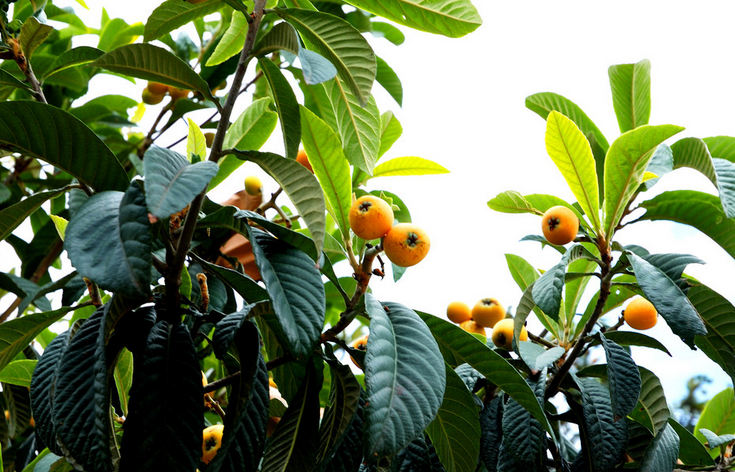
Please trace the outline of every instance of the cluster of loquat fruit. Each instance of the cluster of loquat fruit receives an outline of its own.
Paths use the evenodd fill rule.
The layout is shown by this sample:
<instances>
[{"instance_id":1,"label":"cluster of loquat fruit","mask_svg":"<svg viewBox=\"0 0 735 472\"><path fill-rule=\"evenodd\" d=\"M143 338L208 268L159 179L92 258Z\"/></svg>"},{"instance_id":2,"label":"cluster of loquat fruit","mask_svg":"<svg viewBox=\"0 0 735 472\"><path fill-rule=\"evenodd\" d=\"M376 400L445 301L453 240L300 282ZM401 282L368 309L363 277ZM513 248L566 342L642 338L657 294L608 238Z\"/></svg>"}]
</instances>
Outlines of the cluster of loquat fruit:
<instances>
[{"instance_id":1,"label":"cluster of loquat fruit","mask_svg":"<svg viewBox=\"0 0 735 472\"><path fill-rule=\"evenodd\" d=\"M447 308L447 318L451 321L458 324L465 331L486 337L485 328L492 329L491 339L496 346L511 351L514 326L513 318L508 316L503 306L495 298L483 298L472 307L461 301L455 301L450 303ZM526 341L528 337L527 329L523 326L520 336L520 341Z\"/></svg>"},{"instance_id":2,"label":"cluster of loquat fruit","mask_svg":"<svg viewBox=\"0 0 735 472\"><path fill-rule=\"evenodd\" d=\"M143 89L142 98L143 103L150 105L159 104L167 94L170 96L173 102L182 98L187 98L190 92L189 90L178 88L155 82L148 82L147 87Z\"/></svg>"}]
</instances>

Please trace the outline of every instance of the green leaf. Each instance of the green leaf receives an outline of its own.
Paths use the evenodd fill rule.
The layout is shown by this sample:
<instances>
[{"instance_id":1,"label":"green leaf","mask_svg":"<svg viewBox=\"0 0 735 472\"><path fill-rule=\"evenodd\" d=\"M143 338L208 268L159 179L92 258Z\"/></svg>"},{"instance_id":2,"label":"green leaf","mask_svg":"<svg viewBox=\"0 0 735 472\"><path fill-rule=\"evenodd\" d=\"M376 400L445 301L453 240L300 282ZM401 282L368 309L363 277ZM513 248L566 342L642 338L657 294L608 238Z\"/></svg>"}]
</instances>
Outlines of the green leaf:
<instances>
[{"instance_id":1,"label":"green leaf","mask_svg":"<svg viewBox=\"0 0 735 472\"><path fill-rule=\"evenodd\" d=\"M606 338L622 346L636 346L652 348L659 350L671 356L671 354L665 346L658 340L642 333L631 331L610 331L605 333ZM596 341L593 345L598 344Z\"/></svg>"},{"instance_id":2,"label":"green leaf","mask_svg":"<svg viewBox=\"0 0 735 472\"><path fill-rule=\"evenodd\" d=\"M128 44L117 48L107 53L89 65L102 68L120 74L157 82L183 89L199 91L204 96L213 102L218 103L212 95L207 82L194 71L190 66L168 50L149 44Z\"/></svg>"},{"instance_id":3,"label":"green leaf","mask_svg":"<svg viewBox=\"0 0 735 472\"><path fill-rule=\"evenodd\" d=\"M477 459L480 452L480 426L477 413L477 408L471 394L460 377L452 368L445 364L446 368L446 386L443 400L436 417L427 428L427 432L446 472L472 472L476 469Z\"/></svg>"},{"instance_id":4,"label":"green leaf","mask_svg":"<svg viewBox=\"0 0 735 472\"><path fill-rule=\"evenodd\" d=\"M608 375L607 375L612 403L612 410L616 421L621 418L630 414L637 404L641 388L641 377L636 364L628 351L600 333L599 335L604 349L607 362Z\"/></svg>"},{"instance_id":5,"label":"green leaf","mask_svg":"<svg viewBox=\"0 0 735 472\"><path fill-rule=\"evenodd\" d=\"M343 154L339 138L330 127L305 107L301 107L302 125L302 141L316 176L319 180L331 214L340 230L344 240L349 240L349 210L351 206L351 188L349 164Z\"/></svg>"},{"instance_id":6,"label":"green leaf","mask_svg":"<svg viewBox=\"0 0 735 472\"><path fill-rule=\"evenodd\" d=\"M21 49L27 60L30 60L36 48L44 42L54 30L53 26L42 24L36 17L32 16L23 22L18 39Z\"/></svg>"},{"instance_id":7,"label":"green leaf","mask_svg":"<svg viewBox=\"0 0 735 472\"><path fill-rule=\"evenodd\" d=\"M144 165L146 193L145 197L148 211L160 219L164 219L182 210L200 193L206 189L208 183L217 173L219 168L214 162L206 161L190 164L188 160L176 152L156 146L151 146L145 154Z\"/></svg>"},{"instance_id":8,"label":"green leaf","mask_svg":"<svg viewBox=\"0 0 735 472\"><path fill-rule=\"evenodd\" d=\"M415 312L401 305L393 303L382 304L368 293L364 295L367 313L370 317L370 332L365 360L365 383L367 392L365 414L364 439L364 456L372 458L380 458L392 455L405 447L430 424L437 414L444 394L446 373L444 368L440 351L430 332Z\"/></svg>"},{"instance_id":9,"label":"green leaf","mask_svg":"<svg viewBox=\"0 0 735 472\"><path fill-rule=\"evenodd\" d=\"M23 222L37 209L46 201L63 193L69 189L69 186L58 189L39 192L25 198L19 202L7 207L0 211L0 241L5 239Z\"/></svg>"},{"instance_id":10,"label":"green leaf","mask_svg":"<svg viewBox=\"0 0 735 472\"><path fill-rule=\"evenodd\" d=\"M657 435L665 425L671 416L663 389L659 378L649 370L639 366L638 368L641 379L641 389L637 406L630 415L630 418L646 427L653 435Z\"/></svg>"},{"instance_id":11,"label":"green leaf","mask_svg":"<svg viewBox=\"0 0 735 472\"><path fill-rule=\"evenodd\" d=\"M111 190L124 190L128 185L129 180L121 164L103 141L91 130L71 114L55 107L38 102L25 101L0 102L0 148L45 161L67 172L96 191Z\"/></svg>"},{"instance_id":12,"label":"green leaf","mask_svg":"<svg viewBox=\"0 0 735 472\"><path fill-rule=\"evenodd\" d=\"M526 341L522 341L518 343L518 349L521 357L528 367L532 370L539 371L551 365L563 356L567 352L559 346L548 349L546 349L542 346L532 342Z\"/></svg>"},{"instance_id":13,"label":"green leaf","mask_svg":"<svg viewBox=\"0 0 735 472\"><path fill-rule=\"evenodd\" d=\"M362 106L367 104L377 68L374 52L366 40L355 28L345 21L337 17L323 12L295 9L276 10L277 14L286 20L298 30L307 43L311 44L313 48L332 63L337 69L339 77L344 81Z\"/></svg>"},{"instance_id":14,"label":"green leaf","mask_svg":"<svg viewBox=\"0 0 735 472\"><path fill-rule=\"evenodd\" d=\"M651 444L647 449L643 458L639 463L639 472L656 472L672 470L676 465L679 452L679 446L680 442L679 437L672 427L667 423L655 438Z\"/></svg>"},{"instance_id":15,"label":"green leaf","mask_svg":"<svg viewBox=\"0 0 735 472\"><path fill-rule=\"evenodd\" d=\"M385 22L371 21L370 25L373 36L377 38L384 38L396 46L403 44L405 41L405 35L400 29L393 25Z\"/></svg>"},{"instance_id":16,"label":"green leaf","mask_svg":"<svg viewBox=\"0 0 735 472\"><path fill-rule=\"evenodd\" d=\"M278 112L279 118L283 132L284 145L286 152L286 157L290 159L295 159L298 152L299 143L301 136L301 117L299 111L299 106L294 93L290 85L277 65L269 59L265 58L259 58L258 62L264 75L267 80L273 95Z\"/></svg>"},{"instance_id":17,"label":"green leaf","mask_svg":"<svg viewBox=\"0 0 735 472\"><path fill-rule=\"evenodd\" d=\"M418 30L455 38L464 36L478 28L483 23L475 7L467 0L442 0L429 2L424 0L393 0L389 1L371 0L349 0L349 4L400 24Z\"/></svg>"},{"instance_id":18,"label":"green leaf","mask_svg":"<svg viewBox=\"0 0 735 472\"><path fill-rule=\"evenodd\" d=\"M703 428L709 430L718 435L723 434L732 434L735 430L735 394L732 388L727 388L717 394L707 402L694 429L694 436L703 443L707 440L699 430ZM713 449L709 454L713 458L717 457L718 451Z\"/></svg>"},{"instance_id":19,"label":"green leaf","mask_svg":"<svg viewBox=\"0 0 735 472\"><path fill-rule=\"evenodd\" d=\"M695 337L695 343L708 357L714 361L735 381L735 320L733 316L735 308L730 302L721 295L708 287L697 283L692 286L687 293L688 298L703 320L707 331L706 335L699 335Z\"/></svg>"},{"instance_id":20,"label":"green leaf","mask_svg":"<svg viewBox=\"0 0 735 472\"><path fill-rule=\"evenodd\" d=\"M241 219L248 219L251 226L255 225L272 233L278 239L304 252L315 262L319 262L320 256L315 247L313 240L304 234L287 228L280 224L274 222L255 212L247 210L239 210L234 213L234 218Z\"/></svg>"},{"instance_id":21,"label":"green leaf","mask_svg":"<svg viewBox=\"0 0 735 472\"><path fill-rule=\"evenodd\" d=\"M0 69L0 86L8 86L12 87L26 90L30 90L30 88L7 71Z\"/></svg>"},{"instance_id":22,"label":"green leaf","mask_svg":"<svg viewBox=\"0 0 735 472\"><path fill-rule=\"evenodd\" d=\"M138 185L132 185L126 193L116 192L104 192L93 195L75 214L68 225L64 244L73 266L84 276L95 282L102 288L136 298L147 298L150 291L150 282L152 266L150 224L143 194Z\"/></svg>"},{"instance_id":23,"label":"green leaf","mask_svg":"<svg viewBox=\"0 0 735 472\"><path fill-rule=\"evenodd\" d=\"M314 175L303 166L294 160L270 153L254 152L239 152L235 154L239 157L256 163L276 181L288 196L298 213L302 217L308 228L319 254L324 246L326 220L325 214L326 206L321 188Z\"/></svg>"},{"instance_id":24,"label":"green leaf","mask_svg":"<svg viewBox=\"0 0 735 472\"><path fill-rule=\"evenodd\" d=\"M191 257L195 260L218 278L224 283L240 294L246 302L251 303L268 299L268 293L258 283L246 275L231 269L225 268L215 264L211 264L192 253Z\"/></svg>"},{"instance_id":25,"label":"green leaf","mask_svg":"<svg viewBox=\"0 0 735 472\"><path fill-rule=\"evenodd\" d=\"M718 435L709 430L704 428L700 428L699 431L705 438L707 442L706 446L712 449L716 448L722 445L735 441L735 434Z\"/></svg>"},{"instance_id":26,"label":"green leaf","mask_svg":"<svg viewBox=\"0 0 735 472\"><path fill-rule=\"evenodd\" d=\"M535 418L515 400L510 399L504 408L502 420L503 444L516 463L520 465L526 470L541 470L542 456L545 452L543 447L544 433L543 428ZM530 388L536 392L537 397L543 398L543 390L545 383L545 376L542 375L540 379L528 381Z\"/></svg>"},{"instance_id":27,"label":"green leaf","mask_svg":"<svg viewBox=\"0 0 735 472\"><path fill-rule=\"evenodd\" d=\"M517 401L526 409L541 423L548 432L553 431L534 393L519 372L505 359L473 336L452 323L435 316L421 312L417 312L421 318L431 331L445 360L450 366L455 367L467 362L489 380Z\"/></svg>"},{"instance_id":28,"label":"green leaf","mask_svg":"<svg viewBox=\"0 0 735 472\"><path fill-rule=\"evenodd\" d=\"M684 341L690 348L694 349L694 336L699 335L707 335L707 330L700 316L695 308L679 287L662 271L643 259L628 251L626 254L632 266L639 284L645 296L654 306L659 314L664 317L672 331Z\"/></svg>"},{"instance_id":29,"label":"green leaf","mask_svg":"<svg viewBox=\"0 0 735 472\"><path fill-rule=\"evenodd\" d=\"M558 323L558 317L561 304L561 296L565 281L567 266L572 262L581 258L590 259L594 259L594 257L582 244L575 244L566 251L559 263L544 273L534 284L532 290L533 300L544 313Z\"/></svg>"},{"instance_id":30,"label":"green leaf","mask_svg":"<svg viewBox=\"0 0 735 472\"><path fill-rule=\"evenodd\" d=\"M221 10L224 6L221 2L214 0L207 1L196 4L189 2L178 0L167 0L156 7L148 18L145 23L144 38L144 42L148 42L160 38L173 31L198 19Z\"/></svg>"},{"instance_id":31,"label":"green leaf","mask_svg":"<svg viewBox=\"0 0 735 472\"><path fill-rule=\"evenodd\" d=\"M10 363L0 371L0 382L26 387L30 387L32 375L38 360L23 359L21 360L16 360Z\"/></svg>"},{"instance_id":32,"label":"green leaf","mask_svg":"<svg viewBox=\"0 0 735 472\"><path fill-rule=\"evenodd\" d=\"M503 407L502 396L497 396L484 406L480 414L481 437L480 446L480 458L488 471L497 471L498 456L502 441L502 421Z\"/></svg>"},{"instance_id":33,"label":"green leaf","mask_svg":"<svg viewBox=\"0 0 735 472\"><path fill-rule=\"evenodd\" d=\"M229 26L220 40L217 44L214 51L207 61L205 66L212 67L224 62L230 58L240 53L243 48L248 30L248 17L242 12L236 10L232 12L232 17Z\"/></svg>"},{"instance_id":34,"label":"green leaf","mask_svg":"<svg viewBox=\"0 0 735 472\"><path fill-rule=\"evenodd\" d=\"M600 227L599 215L598 184L594 156L587 140L584 135L572 120L555 111L551 111L548 116L545 141L547 152L564 177L569 187L592 224L593 229L598 232Z\"/></svg>"},{"instance_id":35,"label":"green leaf","mask_svg":"<svg viewBox=\"0 0 735 472\"><path fill-rule=\"evenodd\" d=\"M197 124L189 118L188 123L187 150L187 160L190 162L198 162L205 158L207 153L206 149L206 138ZM198 156L196 160L194 156Z\"/></svg>"},{"instance_id":36,"label":"green leaf","mask_svg":"<svg viewBox=\"0 0 735 472\"><path fill-rule=\"evenodd\" d=\"M261 148L272 134L278 120L278 115L270 110L271 97L264 97L253 102L238 118L229 128L224 139L223 149L229 149L236 148L240 149L257 150ZM209 190L213 189L221 183L233 172L242 165L244 161L232 155L228 155L223 159L218 160L219 170L216 176L210 181Z\"/></svg>"},{"instance_id":37,"label":"green leaf","mask_svg":"<svg viewBox=\"0 0 735 472\"><path fill-rule=\"evenodd\" d=\"M701 442L687 429L674 420L670 418L668 423L679 436L680 444L678 457L685 465L702 466L713 466L714 462L709 453Z\"/></svg>"},{"instance_id":38,"label":"green leaf","mask_svg":"<svg viewBox=\"0 0 735 472\"><path fill-rule=\"evenodd\" d=\"M279 50L283 50L289 52L294 55L298 55L301 48L297 34L294 28L288 22L282 22L273 26L254 46L251 53L252 57L261 57Z\"/></svg>"},{"instance_id":39,"label":"green leaf","mask_svg":"<svg viewBox=\"0 0 735 472\"><path fill-rule=\"evenodd\" d=\"M609 150L605 162L605 182L604 234L608 241L612 239L615 229L619 223L631 199L635 194L642 181L645 170L657 146L667 139L683 130L684 128L672 125L650 126L646 125L635 129L624 134L614 141Z\"/></svg>"},{"instance_id":40,"label":"green leaf","mask_svg":"<svg viewBox=\"0 0 735 472\"><path fill-rule=\"evenodd\" d=\"M380 114L374 97L369 96L366 104L361 103L345 86L344 82L336 78L324 84L325 89L332 105L344 151L346 157L351 164L369 175L373 175L373 170L378 157L378 153L380 146Z\"/></svg>"},{"instance_id":41,"label":"green leaf","mask_svg":"<svg viewBox=\"0 0 735 472\"><path fill-rule=\"evenodd\" d=\"M170 325L161 319L149 331L143 352L136 352L130 403L121 447L124 452L120 465L120 471L145 470L190 470L196 468L200 459L203 429L201 372L192 340L187 327L183 324Z\"/></svg>"},{"instance_id":42,"label":"green leaf","mask_svg":"<svg viewBox=\"0 0 735 472\"><path fill-rule=\"evenodd\" d=\"M398 139L402 135L403 129L399 121L391 111L386 111L381 117L381 124L380 147L378 154L379 158L383 156L392 146Z\"/></svg>"},{"instance_id":43,"label":"green leaf","mask_svg":"<svg viewBox=\"0 0 735 472\"><path fill-rule=\"evenodd\" d=\"M637 63L616 65L611 66L608 71L613 100L613 104L621 134L639 127L648 124L651 108L650 60L645 59Z\"/></svg>"},{"instance_id":44,"label":"green leaf","mask_svg":"<svg viewBox=\"0 0 735 472\"><path fill-rule=\"evenodd\" d=\"M323 83L335 78L337 74L337 70L335 66L324 57L317 53L304 48L300 48L298 54L302 69L302 74L307 85L314 85Z\"/></svg>"},{"instance_id":45,"label":"green leaf","mask_svg":"<svg viewBox=\"0 0 735 472\"><path fill-rule=\"evenodd\" d=\"M272 436L262 462L261 472L275 472L280 471L309 472L313 471L316 464L316 457L318 448L319 410L319 391L321 386L313 367L309 367L305 378L294 399L290 401L287 409Z\"/></svg>"},{"instance_id":46,"label":"green leaf","mask_svg":"<svg viewBox=\"0 0 735 472\"><path fill-rule=\"evenodd\" d=\"M132 386L133 378L133 356L131 352L124 348L123 348L118 357L113 374L123 416L128 416L128 405L130 397L130 390Z\"/></svg>"},{"instance_id":47,"label":"green leaf","mask_svg":"<svg viewBox=\"0 0 735 472\"><path fill-rule=\"evenodd\" d=\"M421 175L444 174L450 172L446 168L430 160L419 157L411 156L400 157L389 160L375 167L372 178L392 176L414 176Z\"/></svg>"},{"instance_id":48,"label":"green leaf","mask_svg":"<svg viewBox=\"0 0 735 472\"><path fill-rule=\"evenodd\" d=\"M80 47L73 48L60 54L54 61L45 73L43 79L45 80L57 73L64 71L73 67L82 66L91 63L103 55L104 55L104 51L88 46L78 46Z\"/></svg>"},{"instance_id":49,"label":"green leaf","mask_svg":"<svg viewBox=\"0 0 735 472\"><path fill-rule=\"evenodd\" d=\"M377 62L378 68L375 77L379 84L383 86L383 87L398 104L398 106L403 106L403 85L401 84L401 80L392 68L382 59L376 56L375 59Z\"/></svg>"},{"instance_id":50,"label":"green leaf","mask_svg":"<svg viewBox=\"0 0 735 472\"><path fill-rule=\"evenodd\" d=\"M251 242L255 259L268 293L272 301L274 310L281 328L288 341L288 348L297 359L308 359L319 339L324 322L325 304L325 295L320 273L314 266L314 262L306 254L275 238L257 230L251 230L249 226L248 238Z\"/></svg>"}]
</instances>

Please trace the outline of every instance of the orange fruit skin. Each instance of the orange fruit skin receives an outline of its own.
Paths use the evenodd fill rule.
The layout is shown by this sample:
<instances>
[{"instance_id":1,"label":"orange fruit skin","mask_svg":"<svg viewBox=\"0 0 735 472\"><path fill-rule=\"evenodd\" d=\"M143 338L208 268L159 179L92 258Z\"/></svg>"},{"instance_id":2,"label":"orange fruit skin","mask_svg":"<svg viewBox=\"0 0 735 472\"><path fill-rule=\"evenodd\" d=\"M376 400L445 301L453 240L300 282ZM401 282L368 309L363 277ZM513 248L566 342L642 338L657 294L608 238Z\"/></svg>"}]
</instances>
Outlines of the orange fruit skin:
<instances>
[{"instance_id":1,"label":"orange fruit skin","mask_svg":"<svg viewBox=\"0 0 735 472\"><path fill-rule=\"evenodd\" d=\"M164 95L169 91L169 87L167 85L155 82L148 82L147 87L148 90L152 93L158 95Z\"/></svg>"},{"instance_id":2,"label":"orange fruit skin","mask_svg":"<svg viewBox=\"0 0 735 472\"><path fill-rule=\"evenodd\" d=\"M631 327L638 330L646 330L655 326L657 322L657 311L651 302L644 298L636 298L629 303L623 313L625 322Z\"/></svg>"},{"instance_id":3,"label":"orange fruit skin","mask_svg":"<svg viewBox=\"0 0 735 472\"><path fill-rule=\"evenodd\" d=\"M201 460L206 464L209 464L216 454L221 445L224 425L219 424L217 425L213 425L203 430L203 452Z\"/></svg>"},{"instance_id":4,"label":"orange fruit skin","mask_svg":"<svg viewBox=\"0 0 735 472\"><path fill-rule=\"evenodd\" d=\"M387 234L393 226L394 216L393 212L389 204L384 200L376 196L370 195L364 195L356 200L352 205L349 212L349 223L352 230L358 237L367 240L371 240L381 238Z\"/></svg>"},{"instance_id":5,"label":"orange fruit skin","mask_svg":"<svg viewBox=\"0 0 735 472\"><path fill-rule=\"evenodd\" d=\"M367 349L367 343L369 335L365 335L352 342L350 346L354 349L364 351ZM351 355L350 358L354 365L358 367L358 368L362 368Z\"/></svg>"},{"instance_id":6,"label":"orange fruit skin","mask_svg":"<svg viewBox=\"0 0 735 472\"><path fill-rule=\"evenodd\" d=\"M156 94L152 92L148 88L143 89L142 96L142 100L144 104L152 105L159 104L163 100L164 96L163 94Z\"/></svg>"},{"instance_id":7,"label":"orange fruit skin","mask_svg":"<svg viewBox=\"0 0 735 472\"><path fill-rule=\"evenodd\" d=\"M511 318L504 318L496 323L492 330L491 339L496 346L507 350L512 350L512 342L514 327L514 320ZM522 327L521 332L519 337L521 341L527 341L528 335L526 328Z\"/></svg>"},{"instance_id":8,"label":"orange fruit skin","mask_svg":"<svg viewBox=\"0 0 735 472\"><path fill-rule=\"evenodd\" d=\"M174 101L175 101L182 98L187 98L190 92L189 90L176 88L177 87L169 87L169 94Z\"/></svg>"},{"instance_id":9,"label":"orange fruit skin","mask_svg":"<svg viewBox=\"0 0 735 472\"><path fill-rule=\"evenodd\" d=\"M475 334L479 334L486 338L485 328L481 326L472 320L468 320L459 324L460 328L470 333Z\"/></svg>"},{"instance_id":10,"label":"orange fruit skin","mask_svg":"<svg viewBox=\"0 0 735 472\"><path fill-rule=\"evenodd\" d=\"M458 324L462 323L471 319L471 310L469 306L465 303L460 301L455 301L450 303L447 307L447 318L451 321Z\"/></svg>"},{"instance_id":11,"label":"orange fruit skin","mask_svg":"<svg viewBox=\"0 0 735 472\"><path fill-rule=\"evenodd\" d=\"M383 244L383 248L386 255L391 262L401 267L409 267L417 264L425 258L430 249L430 240L426 232L421 228L415 225L408 223L401 223L392 227L384 239Z\"/></svg>"},{"instance_id":12,"label":"orange fruit skin","mask_svg":"<svg viewBox=\"0 0 735 472\"><path fill-rule=\"evenodd\" d=\"M312 166L309 161L305 152L303 149L300 149L297 154L296 161L303 165L306 168L313 174L314 172Z\"/></svg>"},{"instance_id":13,"label":"orange fruit skin","mask_svg":"<svg viewBox=\"0 0 735 472\"><path fill-rule=\"evenodd\" d=\"M269 417L268 419L266 436L268 437L272 436L277 426L281 419L280 417Z\"/></svg>"},{"instance_id":14,"label":"orange fruit skin","mask_svg":"<svg viewBox=\"0 0 735 472\"><path fill-rule=\"evenodd\" d=\"M545 238L551 243L557 245L564 245L574 240L579 229L579 221L575 213L570 209L564 206L554 206L546 211L542 218L542 230Z\"/></svg>"},{"instance_id":15,"label":"orange fruit skin","mask_svg":"<svg viewBox=\"0 0 735 472\"><path fill-rule=\"evenodd\" d=\"M506 311L501 304L494 298L483 298L476 303L471 312L472 319L485 328L494 328L496 323L505 318Z\"/></svg>"}]
</instances>

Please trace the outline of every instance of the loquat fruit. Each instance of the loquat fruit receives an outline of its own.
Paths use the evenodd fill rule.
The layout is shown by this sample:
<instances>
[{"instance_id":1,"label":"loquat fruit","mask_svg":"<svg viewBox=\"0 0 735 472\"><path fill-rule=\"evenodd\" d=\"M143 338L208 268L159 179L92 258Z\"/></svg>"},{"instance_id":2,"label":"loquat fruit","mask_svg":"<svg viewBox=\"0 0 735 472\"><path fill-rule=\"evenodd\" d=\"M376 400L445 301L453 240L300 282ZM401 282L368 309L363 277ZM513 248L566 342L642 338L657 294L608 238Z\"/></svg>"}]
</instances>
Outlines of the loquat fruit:
<instances>
[{"instance_id":1,"label":"loquat fruit","mask_svg":"<svg viewBox=\"0 0 735 472\"><path fill-rule=\"evenodd\" d=\"M476 303L472 309L471 312L472 319L485 328L493 328L497 322L505 318L506 312L502 305L495 298L483 298Z\"/></svg>"},{"instance_id":2,"label":"loquat fruit","mask_svg":"<svg viewBox=\"0 0 735 472\"><path fill-rule=\"evenodd\" d=\"M459 324L460 328L470 333L475 334L479 334L486 338L485 328L480 325L473 320L468 320Z\"/></svg>"},{"instance_id":3,"label":"loquat fruit","mask_svg":"<svg viewBox=\"0 0 735 472\"><path fill-rule=\"evenodd\" d=\"M447 307L447 318L451 321L455 323L459 324L472 319L470 306L465 303L461 301L452 301Z\"/></svg>"},{"instance_id":4,"label":"loquat fruit","mask_svg":"<svg viewBox=\"0 0 735 472\"><path fill-rule=\"evenodd\" d=\"M646 330L654 327L657 323L657 311L651 302L644 298L637 298L628 303L623 313L625 322L631 327L638 330Z\"/></svg>"},{"instance_id":5,"label":"loquat fruit","mask_svg":"<svg viewBox=\"0 0 735 472\"><path fill-rule=\"evenodd\" d=\"M166 85L161 83L155 82L148 82L147 87L147 88L150 92L154 94L163 96L164 95L169 91L169 87Z\"/></svg>"},{"instance_id":6,"label":"loquat fruit","mask_svg":"<svg viewBox=\"0 0 735 472\"><path fill-rule=\"evenodd\" d=\"M270 438L273 434L277 426L281 419L280 417L269 417L268 419L266 436Z\"/></svg>"},{"instance_id":7,"label":"loquat fruit","mask_svg":"<svg viewBox=\"0 0 735 472\"><path fill-rule=\"evenodd\" d=\"M394 219L393 211L391 207L385 200L373 195L364 195L353 202L349 212L349 223L352 230L358 237L367 240L371 240L381 238L387 234L392 227Z\"/></svg>"},{"instance_id":8,"label":"loquat fruit","mask_svg":"<svg viewBox=\"0 0 735 472\"><path fill-rule=\"evenodd\" d=\"M567 207L560 205L549 208L544 214L542 218L542 231L546 239L551 243L557 245L564 245L574 240L579 229L579 221L575 213Z\"/></svg>"},{"instance_id":9,"label":"loquat fruit","mask_svg":"<svg viewBox=\"0 0 735 472\"><path fill-rule=\"evenodd\" d=\"M201 460L206 464L209 464L212 459L214 458L222 443L223 430L224 426L219 424L205 428L203 432L203 452Z\"/></svg>"},{"instance_id":10,"label":"loquat fruit","mask_svg":"<svg viewBox=\"0 0 735 472\"><path fill-rule=\"evenodd\" d=\"M512 341L514 329L514 320L511 318L504 318L496 323L492 330L491 339L496 346L507 350L512 350ZM528 338L528 334L525 325L522 329L519 337L521 341L526 341Z\"/></svg>"},{"instance_id":11,"label":"loquat fruit","mask_svg":"<svg viewBox=\"0 0 735 472\"><path fill-rule=\"evenodd\" d=\"M367 343L369 335L365 335L352 342L350 346L354 349L362 351L366 351L367 347ZM350 356L351 361L359 368L362 368L354 358Z\"/></svg>"},{"instance_id":12,"label":"loquat fruit","mask_svg":"<svg viewBox=\"0 0 735 472\"><path fill-rule=\"evenodd\" d=\"M262 194L263 186L262 182L259 177L252 175L245 178L244 182L246 193L250 195L254 196Z\"/></svg>"},{"instance_id":13,"label":"loquat fruit","mask_svg":"<svg viewBox=\"0 0 735 472\"><path fill-rule=\"evenodd\" d=\"M384 239L383 243L383 247L385 254L391 262L400 267L410 267L422 261L428 253L430 248L430 240L426 232L421 228L413 224L407 223L401 223L392 227Z\"/></svg>"},{"instance_id":14,"label":"loquat fruit","mask_svg":"<svg viewBox=\"0 0 735 472\"><path fill-rule=\"evenodd\" d=\"M163 100L164 96L163 94L156 94L152 92L146 87L142 92L142 100L144 104L152 105L159 104Z\"/></svg>"},{"instance_id":15,"label":"loquat fruit","mask_svg":"<svg viewBox=\"0 0 735 472\"><path fill-rule=\"evenodd\" d=\"M170 94L172 101L176 101L183 98L187 98L191 90L177 88L175 87L169 87L169 96Z\"/></svg>"},{"instance_id":16,"label":"loquat fruit","mask_svg":"<svg viewBox=\"0 0 735 472\"><path fill-rule=\"evenodd\" d=\"M314 173L312 166L309 161L305 151L302 149L300 149L297 154L296 161L303 165L305 167L312 173Z\"/></svg>"},{"instance_id":17,"label":"loquat fruit","mask_svg":"<svg viewBox=\"0 0 735 472\"><path fill-rule=\"evenodd\" d=\"M211 148L215 137L215 133L211 132L205 132L204 135L206 146L207 148Z\"/></svg>"}]
</instances>

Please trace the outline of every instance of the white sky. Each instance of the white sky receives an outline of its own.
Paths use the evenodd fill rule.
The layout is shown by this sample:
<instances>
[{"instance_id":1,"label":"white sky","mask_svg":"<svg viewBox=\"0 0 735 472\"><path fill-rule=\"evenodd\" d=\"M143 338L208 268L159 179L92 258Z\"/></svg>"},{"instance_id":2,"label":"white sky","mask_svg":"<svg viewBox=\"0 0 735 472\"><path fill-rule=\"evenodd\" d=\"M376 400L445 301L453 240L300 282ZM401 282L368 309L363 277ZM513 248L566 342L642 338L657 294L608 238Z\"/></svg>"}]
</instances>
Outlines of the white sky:
<instances>
[{"instance_id":1,"label":"white sky","mask_svg":"<svg viewBox=\"0 0 735 472\"><path fill-rule=\"evenodd\" d=\"M544 151L545 121L524 107L525 96L545 90L562 94L581 106L611 142L619 135L606 70L611 65L649 59L652 64L652 124L676 124L688 128L676 138L733 135L735 127L733 80L735 64L729 56L735 37L731 22L735 9L729 2L666 2L531 1L521 2L475 1L485 24L465 38L453 39L405 30L407 41L399 48L382 39L370 39L376 53L390 64L404 83L404 105L401 109L377 84L374 90L381 112L392 109L405 129L402 137L384 158L413 155L431 159L453 171L448 175L413 178L390 177L369 182L369 189L384 189L398 194L409 206L414 222L426 228L433 242L428 258L411 270L395 285L390 277L371 284L378 299L393 300L443 317L447 303L460 299L471 305L487 295L497 298L506 306L517 305L521 293L507 271L504 253L519 254L541 269L548 269L559 259L554 251L529 242L518 242L524 235L540 233L540 218L529 215L508 215L492 212L485 203L504 190L517 190L523 193L550 193L573 201L562 177ZM666 223L648 223L626 228L618 237L623 244L638 243L653 252L693 253L709 264L686 271L734 301L735 289L730 279L735 263L723 250L695 230ZM673 359L648 350L636 349L636 360L659 374L671 403L684 396L684 382L692 375L703 373L715 379L710 396L730 384L730 379L701 353L693 353L662 323L647 333L657 338L675 354ZM104 4L111 17L121 17L130 22L143 21L157 4L140 0L113 2L86 0L93 10L89 24L98 27L100 5ZM712 184L695 172L679 171L661 180L654 190L693 188L713 191ZM260 171L248 165L209 196L220 201L241 188L243 176ZM138 98L145 82L135 86L115 78L116 92ZM72 5L79 14L83 9L72 0L56 1L59 6ZM279 135L267 145L268 150L280 150ZM275 184L266 180L266 192L275 191ZM340 275L350 274L345 265Z\"/></svg>"}]
</instances>

